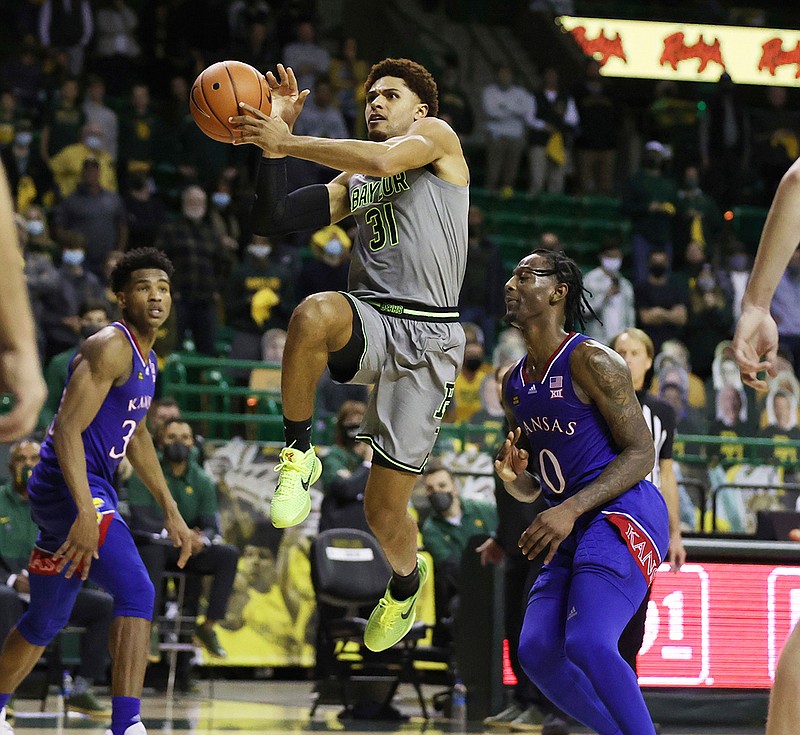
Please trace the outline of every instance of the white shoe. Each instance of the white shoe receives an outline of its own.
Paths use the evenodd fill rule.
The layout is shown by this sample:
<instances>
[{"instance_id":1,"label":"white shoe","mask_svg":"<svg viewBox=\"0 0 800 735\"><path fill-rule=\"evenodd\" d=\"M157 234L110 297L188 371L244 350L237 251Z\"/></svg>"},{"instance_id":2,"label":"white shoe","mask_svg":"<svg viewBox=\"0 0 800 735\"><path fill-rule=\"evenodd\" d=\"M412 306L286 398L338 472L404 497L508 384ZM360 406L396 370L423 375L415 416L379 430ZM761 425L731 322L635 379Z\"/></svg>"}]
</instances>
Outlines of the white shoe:
<instances>
[{"instance_id":1,"label":"white shoe","mask_svg":"<svg viewBox=\"0 0 800 735\"><path fill-rule=\"evenodd\" d=\"M6 709L4 706L0 711L0 735L14 735L14 731L10 723L6 722Z\"/></svg>"},{"instance_id":2,"label":"white shoe","mask_svg":"<svg viewBox=\"0 0 800 735\"><path fill-rule=\"evenodd\" d=\"M146 728L142 722L136 722L125 729L124 735L147 735ZM113 735L112 730L109 728L105 733L105 735Z\"/></svg>"}]
</instances>

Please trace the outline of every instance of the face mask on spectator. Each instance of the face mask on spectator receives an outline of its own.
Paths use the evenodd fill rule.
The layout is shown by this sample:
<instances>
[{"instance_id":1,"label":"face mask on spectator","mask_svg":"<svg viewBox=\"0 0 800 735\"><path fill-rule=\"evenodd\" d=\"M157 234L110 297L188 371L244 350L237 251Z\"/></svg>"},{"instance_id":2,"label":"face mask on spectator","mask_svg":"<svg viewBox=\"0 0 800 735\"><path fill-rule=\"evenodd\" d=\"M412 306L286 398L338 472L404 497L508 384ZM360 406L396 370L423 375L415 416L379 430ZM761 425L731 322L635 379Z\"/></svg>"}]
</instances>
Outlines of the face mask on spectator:
<instances>
[{"instance_id":1,"label":"face mask on spectator","mask_svg":"<svg viewBox=\"0 0 800 735\"><path fill-rule=\"evenodd\" d=\"M342 254L344 249L343 245L340 240L334 238L326 243L324 250L325 254L332 257L338 257Z\"/></svg>"},{"instance_id":2,"label":"face mask on spectator","mask_svg":"<svg viewBox=\"0 0 800 735\"><path fill-rule=\"evenodd\" d=\"M247 250L254 258L261 259L267 258L272 253L272 246L268 244L249 244Z\"/></svg>"},{"instance_id":3,"label":"face mask on spectator","mask_svg":"<svg viewBox=\"0 0 800 735\"><path fill-rule=\"evenodd\" d=\"M354 442L357 435L359 434L360 424L347 424L342 427L344 435L346 436L349 441Z\"/></svg>"},{"instance_id":4,"label":"face mask on spectator","mask_svg":"<svg viewBox=\"0 0 800 735\"><path fill-rule=\"evenodd\" d=\"M703 292L708 292L713 290L715 286L715 281L713 277L699 277L697 280L697 285L699 289Z\"/></svg>"},{"instance_id":5,"label":"face mask on spectator","mask_svg":"<svg viewBox=\"0 0 800 735\"><path fill-rule=\"evenodd\" d=\"M226 208L230 204L231 200L231 195L226 192L214 192L211 197L213 204L219 208Z\"/></svg>"},{"instance_id":6,"label":"face mask on spectator","mask_svg":"<svg viewBox=\"0 0 800 735\"><path fill-rule=\"evenodd\" d=\"M609 257L601 258L600 262L603 269L610 273L618 273L622 263L622 258Z\"/></svg>"},{"instance_id":7,"label":"face mask on spectator","mask_svg":"<svg viewBox=\"0 0 800 735\"><path fill-rule=\"evenodd\" d=\"M28 220L26 223L26 228L30 236L37 237L43 234L45 230L44 222L40 220Z\"/></svg>"},{"instance_id":8,"label":"face mask on spectator","mask_svg":"<svg viewBox=\"0 0 800 735\"><path fill-rule=\"evenodd\" d=\"M746 254L738 254L730 257L729 264L731 271L748 271L748 258Z\"/></svg>"},{"instance_id":9,"label":"face mask on spectator","mask_svg":"<svg viewBox=\"0 0 800 735\"><path fill-rule=\"evenodd\" d=\"M464 367L469 370L474 372L478 370L481 366L483 361L481 357L472 357L464 359Z\"/></svg>"},{"instance_id":10,"label":"face mask on spectator","mask_svg":"<svg viewBox=\"0 0 800 735\"><path fill-rule=\"evenodd\" d=\"M649 270L652 275L657 278L664 276L667 271L667 266L659 263L651 265Z\"/></svg>"},{"instance_id":11,"label":"face mask on spectator","mask_svg":"<svg viewBox=\"0 0 800 735\"><path fill-rule=\"evenodd\" d=\"M429 501L432 508L438 513L442 514L449 510L453 503L453 495L447 492L434 492L429 495Z\"/></svg>"},{"instance_id":12,"label":"face mask on spectator","mask_svg":"<svg viewBox=\"0 0 800 735\"><path fill-rule=\"evenodd\" d=\"M95 135L88 135L85 141L85 144L89 149L94 150L100 149L102 146L102 137Z\"/></svg>"},{"instance_id":13,"label":"face mask on spectator","mask_svg":"<svg viewBox=\"0 0 800 735\"><path fill-rule=\"evenodd\" d=\"M176 441L165 446L163 451L165 459L170 462L178 463L188 460L190 449L184 442Z\"/></svg>"},{"instance_id":14,"label":"face mask on spectator","mask_svg":"<svg viewBox=\"0 0 800 735\"><path fill-rule=\"evenodd\" d=\"M22 147L28 147L32 142L33 138L33 134L27 131L23 131L16 134L14 141L15 145Z\"/></svg>"},{"instance_id":15,"label":"face mask on spectator","mask_svg":"<svg viewBox=\"0 0 800 735\"><path fill-rule=\"evenodd\" d=\"M80 249L70 249L68 250L64 250L62 254L62 261L65 265L72 266L77 266L82 265L85 259L85 252Z\"/></svg>"},{"instance_id":16,"label":"face mask on spectator","mask_svg":"<svg viewBox=\"0 0 800 735\"><path fill-rule=\"evenodd\" d=\"M202 220L206 213L206 206L200 207L185 207L183 211L184 214L189 220L196 221Z\"/></svg>"}]
</instances>

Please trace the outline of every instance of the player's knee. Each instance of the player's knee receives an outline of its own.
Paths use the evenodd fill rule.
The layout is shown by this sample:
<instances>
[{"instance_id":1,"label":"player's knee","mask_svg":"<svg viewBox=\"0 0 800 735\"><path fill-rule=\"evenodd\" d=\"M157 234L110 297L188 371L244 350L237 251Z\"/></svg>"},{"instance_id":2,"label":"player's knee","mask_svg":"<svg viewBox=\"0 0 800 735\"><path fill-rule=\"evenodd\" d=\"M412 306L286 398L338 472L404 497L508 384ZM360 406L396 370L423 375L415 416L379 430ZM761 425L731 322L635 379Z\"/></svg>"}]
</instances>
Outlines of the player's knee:
<instances>
[{"instance_id":1,"label":"player's knee","mask_svg":"<svg viewBox=\"0 0 800 735\"><path fill-rule=\"evenodd\" d=\"M47 646L68 622L70 610L47 611L40 606L35 607L29 607L17 624L17 631L31 644L37 646Z\"/></svg>"},{"instance_id":2,"label":"player's knee","mask_svg":"<svg viewBox=\"0 0 800 735\"><path fill-rule=\"evenodd\" d=\"M520 663L527 675L534 681L541 681L542 677L555 670L560 653L557 649L557 641L546 635L536 626L524 627L520 637L519 654Z\"/></svg>"},{"instance_id":3,"label":"player's knee","mask_svg":"<svg viewBox=\"0 0 800 735\"><path fill-rule=\"evenodd\" d=\"M289 329L291 333L303 336L326 336L331 332L348 326L352 320L352 312L342 301L346 298L335 292L325 292L309 295L295 308L290 320Z\"/></svg>"},{"instance_id":4,"label":"player's knee","mask_svg":"<svg viewBox=\"0 0 800 735\"><path fill-rule=\"evenodd\" d=\"M582 670L589 670L600 662L606 661L608 655L619 656L618 645L597 637L597 632L589 626L583 627L573 626L566 636L565 645L565 655Z\"/></svg>"},{"instance_id":5,"label":"player's knee","mask_svg":"<svg viewBox=\"0 0 800 735\"><path fill-rule=\"evenodd\" d=\"M114 598L114 617L133 617L144 618L148 620L152 618L155 595L155 588L143 567L128 579L124 589L115 591Z\"/></svg>"}]
</instances>

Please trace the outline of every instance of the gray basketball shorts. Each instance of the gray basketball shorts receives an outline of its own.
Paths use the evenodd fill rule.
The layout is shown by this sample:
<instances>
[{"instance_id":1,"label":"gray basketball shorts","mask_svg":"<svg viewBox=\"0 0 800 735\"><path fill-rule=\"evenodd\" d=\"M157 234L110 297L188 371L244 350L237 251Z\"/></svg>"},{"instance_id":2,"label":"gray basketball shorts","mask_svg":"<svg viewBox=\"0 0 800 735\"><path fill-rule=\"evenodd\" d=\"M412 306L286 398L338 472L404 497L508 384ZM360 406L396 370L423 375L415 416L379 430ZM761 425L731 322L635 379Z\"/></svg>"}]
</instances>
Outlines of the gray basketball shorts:
<instances>
[{"instance_id":1,"label":"gray basketball shorts","mask_svg":"<svg viewBox=\"0 0 800 735\"><path fill-rule=\"evenodd\" d=\"M437 438L443 416L453 396L455 380L463 361L466 340L463 328L457 321L422 321L383 313L374 306L345 293L352 305L363 330L364 348L355 373L348 383L373 385L362 427L357 438L370 444L375 454L373 461L377 464L412 473L421 473Z\"/></svg>"}]
</instances>

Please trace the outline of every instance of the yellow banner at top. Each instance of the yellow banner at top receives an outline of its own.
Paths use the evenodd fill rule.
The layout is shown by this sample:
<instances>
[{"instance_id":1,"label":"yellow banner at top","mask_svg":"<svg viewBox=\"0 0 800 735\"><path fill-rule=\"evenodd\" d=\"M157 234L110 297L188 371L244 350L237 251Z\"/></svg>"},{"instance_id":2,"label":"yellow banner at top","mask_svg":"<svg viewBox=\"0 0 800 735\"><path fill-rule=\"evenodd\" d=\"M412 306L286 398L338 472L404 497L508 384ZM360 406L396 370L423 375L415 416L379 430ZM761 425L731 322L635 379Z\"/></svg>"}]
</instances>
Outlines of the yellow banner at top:
<instances>
[{"instance_id":1,"label":"yellow banner at top","mask_svg":"<svg viewBox=\"0 0 800 735\"><path fill-rule=\"evenodd\" d=\"M689 24L562 16L556 19L585 52L601 62L603 75L613 77L665 79L692 81L717 81L722 71L727 71L735 83L780 86L797 86L800 78L800 31L779 29Z\"/></svg>"}]
</instances>

